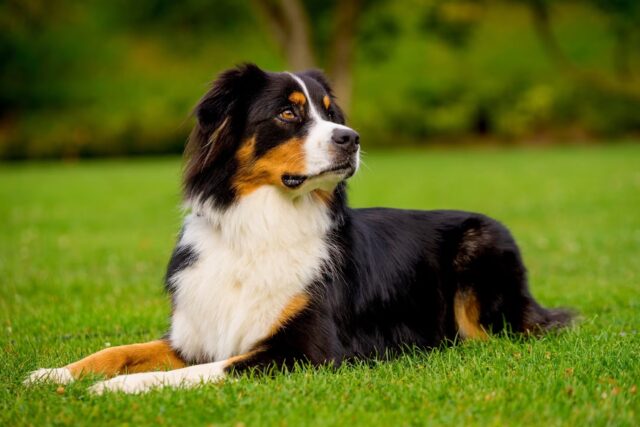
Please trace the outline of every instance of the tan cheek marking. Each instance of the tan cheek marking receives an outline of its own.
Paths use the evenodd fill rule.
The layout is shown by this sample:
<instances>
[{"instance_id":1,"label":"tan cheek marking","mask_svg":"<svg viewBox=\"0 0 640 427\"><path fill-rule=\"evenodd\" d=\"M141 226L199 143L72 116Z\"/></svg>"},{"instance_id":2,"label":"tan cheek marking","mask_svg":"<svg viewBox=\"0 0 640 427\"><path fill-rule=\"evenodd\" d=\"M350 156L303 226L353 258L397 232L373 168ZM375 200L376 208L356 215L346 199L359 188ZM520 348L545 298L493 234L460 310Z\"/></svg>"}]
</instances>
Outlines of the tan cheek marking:
<instances>
[{"instance_id":1,"label":"tan cheek marking","mask_svg":"<svg viewBox=\"0 0 640 427\"><path fill-rule=\"evenodd\" d=\"M303 148L303 141L298 138L293 138L268 151L265 155L257 159L254 158L255 148L255 137L246 141L237 153L238 168L233 185L239 196L247 195L261 186L266 185L282 186L281 177L285 174L294 174L303 175L305 168L305 158Z\"/></svg>"},{"instance_id":2,"label":"tan cheek marking","mask_svg":"<svg viewBox=\"0 0 640 427\"><path fill-rule=\"evenodd\" d=\"M325 109L329 109L331 103L330 99L328 95L325 95L323 98L323 102Z\"/></svg>"},{"instance_id":3,"label":"tan cheek marking","mask_svg":"<svg viewBox=\"0 0 640 427\"><path fill-rule=\"evenodd\" d=\"M296 104L303 105L306 103L306 99L305 95L301 92L297 91L295 91L290 94L288 98L291 102Z\"/></svg>"},{"instance_id":4,"label":"tan cheek marking","mask_svg":"<svg viewBox=\"0 0 640 427\"><path fill-rule=\"evenodd\" d=\"M297 315L308 306L310 301L309 297L305 294L299 294L294 296L284 308L281 313L275 324L271 327L270 331L269 336L273 335L287 323Z\"/></svg>"},{"instance_id":5,"label":"tan cheek marking","mask_svg":"<svg viewBox=\"0 0 640 427\"><path fill-rule=\"evenodd\" d=\"M471 291L459 291L455 293L454 302L454 313L459 332L463 339L480 339L482 340L487 338L487 333L482 327L479 322L480 314L480 307L475 294Z\"/></svg>"},{"instance_id":6,"label":"tan cheek marking","mask_svg":"<svg viewBox=\"0 0 640 427\"><path fill-rule=\"evenodd\" d=\"M76 379L88 374L102 374L109 377L125 372L131 373L144 372L160 369L176 369L186 366L183 360L179 358L167 342L163 340L159 340L146 343L119 346L102 350L76 362L65 366Z\"/></svg>"}]
</instances>

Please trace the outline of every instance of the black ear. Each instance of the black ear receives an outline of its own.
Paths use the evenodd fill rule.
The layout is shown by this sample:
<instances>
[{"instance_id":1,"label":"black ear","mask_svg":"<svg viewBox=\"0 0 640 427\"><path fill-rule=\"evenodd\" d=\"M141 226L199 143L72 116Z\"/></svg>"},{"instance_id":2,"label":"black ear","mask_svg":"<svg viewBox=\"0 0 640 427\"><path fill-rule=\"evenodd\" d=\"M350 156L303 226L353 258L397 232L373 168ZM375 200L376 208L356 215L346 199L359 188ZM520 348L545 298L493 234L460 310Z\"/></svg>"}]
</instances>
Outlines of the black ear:
<instances>
[{"instance_id":1,"label":"black ear","mask_svg":"<svg viewBox=\"0 0 640 427\"><path fill-rule=\"evenodd\" d=\"M316 69L309 69L298 74L308 77L314 80L320 84L325 90L328 93L333 97L333 92L329 80L322 70Z\"/></svg>"},{"instance_id":2,"label":"black ear","mask_svg":"<svg viewBox=\"0 0 640 427\"><path fill-rule=\"evenodd\" d=\"M204 132L212 132L220 126L225 120L231 116L238 107L246 106L249 97L263 84L266 79L266 73L254 64L245 64L221 73L213 83L211 88L203 97L195 108L194 113L198 121L197 125L201 127Z\"/></svg>"},{"instance_id":3,"label":"black ear","mask_svg":"<svg viewBox=\"0 0 640 427\"><path fill-rule=\"evenodd\" d=\"M221 73L194 109L196 124L190 136L186 152L188 159L184 178L187 182L200 173L213 163L220 153L232 149L241 135L249 103L251 99L266 82L267 74L255 65L251 64L245 64Z\"/></svg>"},{"instance_id":4,"label":"black ear","mask_svg":"<svg viewBox=\"0 0 640 427\"><path fill-rule=\"evenodd\" d=\"M299 74L314 80L322 86L324 90L328 93L332 100L334 115L335 113L335 122L344 125L346 122L346 118L344 112L337 102L329 81L327 77L321 70L317 69L310 69Z\"/></svg>"}]
</instances>

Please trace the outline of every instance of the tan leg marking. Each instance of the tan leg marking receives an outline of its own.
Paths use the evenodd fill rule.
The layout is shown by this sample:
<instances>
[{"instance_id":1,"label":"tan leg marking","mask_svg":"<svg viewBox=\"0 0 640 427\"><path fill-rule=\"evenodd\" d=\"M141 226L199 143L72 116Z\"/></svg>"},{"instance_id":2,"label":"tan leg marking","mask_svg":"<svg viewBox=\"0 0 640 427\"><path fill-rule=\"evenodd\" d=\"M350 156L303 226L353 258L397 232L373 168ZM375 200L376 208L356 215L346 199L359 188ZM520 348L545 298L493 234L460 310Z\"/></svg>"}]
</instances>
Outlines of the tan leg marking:
<instances>
[{"instance_id":1,"label":"tan leg marking","mask_svg":"<svg viewBox=\"0 0 640 427\"><path fill-rule=\"evenodd\" d=\"M111 377L123 372L133 373L144 372L161 369L176 369L186 366L165 340L158 340L153 342L119 346L102 350L76 362L70 364L66 367L76 379L88 374L101 374Z\"/></svg>"},{"instance_id":2,"label":"tan leg marking","mask_svg":"<svg viewBox=\"0 0 640 427\"><path fill-rule=\"evenodd\" d=\"M454 313L459 332L462 338L469 339L487 339L487 333L482 327L479 322L480 314L480 307L475 295L472 291L469 290L456 292L454 299Z\"/></svg>"}]
</instances>

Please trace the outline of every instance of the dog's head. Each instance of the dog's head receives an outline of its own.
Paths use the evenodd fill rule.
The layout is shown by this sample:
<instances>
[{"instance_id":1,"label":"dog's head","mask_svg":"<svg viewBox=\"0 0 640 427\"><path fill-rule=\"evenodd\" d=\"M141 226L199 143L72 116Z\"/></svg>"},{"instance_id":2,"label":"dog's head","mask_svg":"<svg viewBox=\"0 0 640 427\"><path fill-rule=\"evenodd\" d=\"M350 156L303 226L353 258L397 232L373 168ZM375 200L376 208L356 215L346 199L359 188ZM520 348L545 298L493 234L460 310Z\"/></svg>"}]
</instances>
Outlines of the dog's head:
<instances>
[{"instance_id":1,"label":"dog's head","mask_svg":"<svg viewBox=\"0 0 640 427\"><path fill-rule=\"evenodd\" d=\"M187 148L188 157L185 174L185 189L187 198L206 200L223 207L263 186L272 186L293 198L313 192L329 194L342 182L354 174L359 166L359 135L344 124L344 115L336 102L326 78L321 72L314 70L296 74L266 72L253 65L245 65L222 73L196 107L195 114L197 121Z\"/></svg>"}]
</instances>

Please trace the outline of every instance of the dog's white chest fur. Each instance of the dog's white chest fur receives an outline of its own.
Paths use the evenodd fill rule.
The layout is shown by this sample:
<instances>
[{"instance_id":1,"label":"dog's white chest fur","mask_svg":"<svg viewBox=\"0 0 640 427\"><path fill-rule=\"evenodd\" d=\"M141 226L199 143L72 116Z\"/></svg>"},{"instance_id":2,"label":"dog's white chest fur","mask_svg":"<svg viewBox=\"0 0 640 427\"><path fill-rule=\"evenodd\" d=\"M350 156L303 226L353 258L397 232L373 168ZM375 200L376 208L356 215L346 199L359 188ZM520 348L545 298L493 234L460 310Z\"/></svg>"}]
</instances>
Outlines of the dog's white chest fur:
<instances>
[{"instance_id":1,"label":"dog's white chest fur","mask_svg":"<svg viewBox=\"0 0 640 427\"><path fill-rule=\"evenodd\" d=\"M200 361L220 360L249 351L260 340L266 337L277 322L283 310L293 297L304 292L309 284L318 277L329 256L328 249L324 238L331 224L329 214L325 205L310 195L303 196L293 201L273 187L263 187L243 198L235 205L224 211L218 211L195 204L194 212L185 219L184 232L178 245L188 245L196 253L197 261L171 278L174 292L174 308L170 338L172 345L189 359Z\"/></svg>"}]
</instances>

